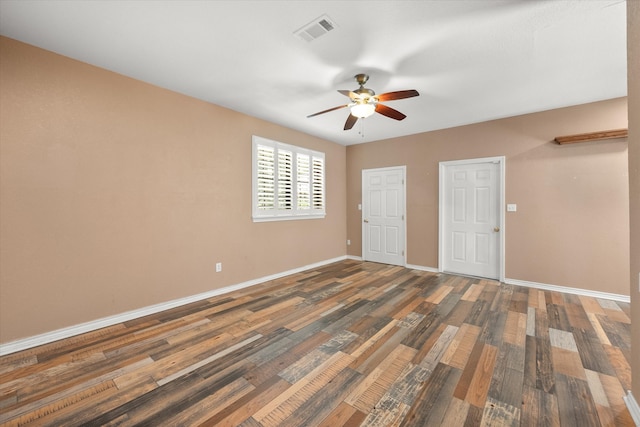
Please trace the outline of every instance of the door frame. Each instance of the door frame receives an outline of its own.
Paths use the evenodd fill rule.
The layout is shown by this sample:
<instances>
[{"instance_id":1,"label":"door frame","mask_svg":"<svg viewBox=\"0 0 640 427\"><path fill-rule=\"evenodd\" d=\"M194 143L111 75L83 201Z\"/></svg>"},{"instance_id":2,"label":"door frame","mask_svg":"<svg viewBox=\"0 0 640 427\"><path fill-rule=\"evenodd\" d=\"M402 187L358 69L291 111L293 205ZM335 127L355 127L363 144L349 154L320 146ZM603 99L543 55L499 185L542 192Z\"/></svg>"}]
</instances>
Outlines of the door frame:
<instances>
[{"instance_id":1,"label":"door frame","mask_svg":"<svg viewBox=\"0 0 640 427\"><path fill-rule=\"evenodd\" d=\"M444 201L445 197L445 186L446 168L450 166L469 164L474 164L491 163L499 165L499 181L498 186L499 208L497 213L500 230L498 241L498 249L499 253L497 258L498 266L499 280L504 283L505 277L505 236L506 232L505 223L505 167L506 160L505 156L490 157L439 162L439 192L438 237L438 272L444 272L444 243L443 239L444 233L444 225L445 205Z\"/></svg>"},{"instance_id":2,"label":"door frame","mask_svg":"<svg viewBox=\"0 0 640 427\"><path fill-rule=\"evenodd\" d=\"M403 239L403 246L402 250L403 256L403 263L400 265L406 267L407 263L407 212L406 208L407 202L406 196L407 180L406 165L402 165L396 166L377 168L362 169L361 174L361 199L362 203L361 208L361 236L362 258L363 262L368 260L365 257L365 238L366 234L364 218L366 210L364 193L365 195L365 172L374 171L385 171L397 169L401 169L403 176L403 183L402 187L403 195L403 206L402 206L404 218L402 227Z\"/></svg>"}]
</instances>

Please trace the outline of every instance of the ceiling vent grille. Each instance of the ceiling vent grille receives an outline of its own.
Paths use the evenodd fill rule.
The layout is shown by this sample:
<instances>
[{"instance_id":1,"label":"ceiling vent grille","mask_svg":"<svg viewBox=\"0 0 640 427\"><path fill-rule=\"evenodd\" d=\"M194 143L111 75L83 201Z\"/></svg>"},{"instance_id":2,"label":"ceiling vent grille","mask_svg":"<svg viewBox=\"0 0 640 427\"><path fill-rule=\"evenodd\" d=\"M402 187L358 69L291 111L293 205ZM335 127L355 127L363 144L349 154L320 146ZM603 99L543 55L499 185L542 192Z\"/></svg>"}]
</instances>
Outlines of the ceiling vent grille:
<instances>
[{"instance_id":1,"label":"ceiling vent grille","mask_svg":"<svg viewBox=\"0 0 640 427\"><path fill-rule=\"evenodd\" d=\"M333 30L337 27L335 23L326 15L322 15L294 32L297 37L308 42L310 42L324 35Z\"/></svg>"}]
</instances>

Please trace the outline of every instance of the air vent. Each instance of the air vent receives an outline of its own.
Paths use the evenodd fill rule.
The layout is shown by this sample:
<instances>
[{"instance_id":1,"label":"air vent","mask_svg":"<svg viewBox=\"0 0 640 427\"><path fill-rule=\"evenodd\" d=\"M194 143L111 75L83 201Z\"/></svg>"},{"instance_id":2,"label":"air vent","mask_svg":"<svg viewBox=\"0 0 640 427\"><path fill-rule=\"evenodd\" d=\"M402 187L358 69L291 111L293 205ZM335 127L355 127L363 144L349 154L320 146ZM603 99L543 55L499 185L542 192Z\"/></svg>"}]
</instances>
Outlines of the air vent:
<instances>
[{"instance_id":1,"label":"air vent","mask_svg":"<svg viewBox=\"0 0 640 427\"><path fill-rule=\"evenodd\" d=\"M322 15L306 25L294 32L294 35L305 41L310 42L324 35L333 30L337 27L335 23L326 15Z\"/></svg>"}]
</instances>

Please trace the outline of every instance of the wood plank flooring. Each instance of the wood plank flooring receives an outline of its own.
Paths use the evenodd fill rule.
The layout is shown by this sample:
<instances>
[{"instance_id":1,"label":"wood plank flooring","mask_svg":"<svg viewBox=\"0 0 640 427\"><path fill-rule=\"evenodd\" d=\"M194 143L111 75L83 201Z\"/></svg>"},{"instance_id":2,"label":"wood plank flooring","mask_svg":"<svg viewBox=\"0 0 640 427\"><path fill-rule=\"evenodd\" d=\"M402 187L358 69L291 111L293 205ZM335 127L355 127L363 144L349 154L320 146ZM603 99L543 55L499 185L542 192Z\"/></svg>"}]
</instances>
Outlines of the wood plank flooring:
<instances>
[{"instance_id":1,"label":"wood plank flooring","mask_svg":"<svg viewBox=\"0 0 640 427\"><path fill-rule=\"evenodd\" d=\"M634 426L622 399L631 382L629 304L502 284L494 281L423 272L400 267L347 260L0 358L0 425L76 426L131 425L280 427L292 426Z\"/></svg>"}]
</instances>

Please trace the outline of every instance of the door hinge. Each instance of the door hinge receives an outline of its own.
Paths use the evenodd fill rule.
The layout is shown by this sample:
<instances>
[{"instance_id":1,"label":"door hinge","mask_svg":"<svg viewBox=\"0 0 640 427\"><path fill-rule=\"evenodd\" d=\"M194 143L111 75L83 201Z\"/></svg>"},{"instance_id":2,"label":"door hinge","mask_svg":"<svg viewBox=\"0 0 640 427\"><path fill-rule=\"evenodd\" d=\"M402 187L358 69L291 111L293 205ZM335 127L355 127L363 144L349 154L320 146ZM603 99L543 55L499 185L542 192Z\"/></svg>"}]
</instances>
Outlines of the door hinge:
<instances>
[{"instance_id":1,"label":"door hinge","mask_svg":"<svg viewBox=\"0 0 640 427\"><path fill-rule=\"evenodd\" d=\"M404 214L403 216L402 214L401 218L404 222L405 217L404 219Z\"/></svg>"},{"instance_id":2,"label":"door hinge","mask_svg":"<svg viewBox=\"0 0 640 427\"><path fill-rule=\"evenodd\" d=\"M405 251L403 249L402 254L403 257L405 255Z\"/></svg>"}]
</instances>

